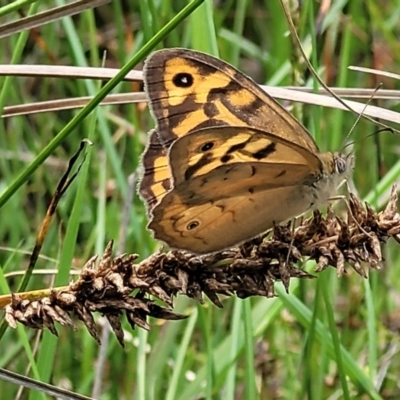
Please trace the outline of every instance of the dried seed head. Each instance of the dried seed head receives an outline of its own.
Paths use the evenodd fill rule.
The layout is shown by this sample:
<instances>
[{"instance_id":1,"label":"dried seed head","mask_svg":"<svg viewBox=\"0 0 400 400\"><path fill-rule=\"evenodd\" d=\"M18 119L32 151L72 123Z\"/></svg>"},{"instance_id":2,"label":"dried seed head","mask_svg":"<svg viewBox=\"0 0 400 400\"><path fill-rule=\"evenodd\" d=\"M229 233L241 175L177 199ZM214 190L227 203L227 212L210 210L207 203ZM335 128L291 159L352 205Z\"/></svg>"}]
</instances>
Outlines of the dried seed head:
<instances>
[{"instance_id":1,"label":"dried seed head","mask_svg":"<svg viewBox=\"0 0 400 400\"><path fill-rule=\"evenodd\" d=\"M121 317L125 314L132 328L137 327L149 329L147 318L151 317L169 320L186 318L169 309L173 304L173 297L181 293L202 303L204 293L217 307L223 307L218 295L230 296L234 294L241 298L253 296L275 297L274 282L280 279L288 290L291 278L314 278L295 264L303 258L317 261L316 273L330 266L336 268L339 276L345 275L348 264L363 277L367 276L361 264L367 264L379 270L382 259L381 246L391 237L400 243L400 216L397 210L397 190L394 185L387 208L377 214L369 205L364 206L352 193L349 199L349 209L346 221L335 215L329 206L325 217L317 210L311 219L303 220L296 228L291 223L275 226L273 230L238 247L202 256L196 256L184 251L157 252L136 265L137 254L112 257L112 242L110 242L101 257L93 256L84 266L78 280L62 290L52 290L49 296L33 302L12 294L10 304L5 307L5 318L8 324L15 329L17 321L36 329L47 328L56 335L54 322L74 327L71 316L75 315L82 321L92 336L99 342L99 334L92 312L100 312L106 316L119 342L123 345L124 334L121 325ZM168 307L162 307L144 296L152 295L163 301Z\"/></svg>"}]
</instances>

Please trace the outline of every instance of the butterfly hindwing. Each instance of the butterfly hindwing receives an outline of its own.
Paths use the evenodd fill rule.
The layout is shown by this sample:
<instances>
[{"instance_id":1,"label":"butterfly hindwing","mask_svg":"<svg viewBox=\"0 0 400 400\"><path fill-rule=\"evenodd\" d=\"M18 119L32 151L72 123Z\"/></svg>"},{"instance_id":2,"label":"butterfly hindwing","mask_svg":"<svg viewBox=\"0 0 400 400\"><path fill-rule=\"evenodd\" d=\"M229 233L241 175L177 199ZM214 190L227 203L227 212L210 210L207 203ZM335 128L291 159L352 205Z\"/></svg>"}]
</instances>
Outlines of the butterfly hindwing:
<instances>
[{"instance_id":1,"label":"butterfly hindwing","mask_svg":"<svg viewBox=\"0 0 400 400\"><path fill-rule=\"evenodd\" d=\"M275 221L282 221L302 213L313 206L303 188L299 186L291 186L255 193L251 195L238 196L209 201L204 203L193 205L188 205L182 201L177 191L170 191L162 200L162 206L155 207L153 211L153 217L148 227L157 234L157 238L173 248L185 249L198 254L213 252L239 244L260 234L272 227ZM273 214L269 210L274 210Z\"/></svg>"}]
</instances>

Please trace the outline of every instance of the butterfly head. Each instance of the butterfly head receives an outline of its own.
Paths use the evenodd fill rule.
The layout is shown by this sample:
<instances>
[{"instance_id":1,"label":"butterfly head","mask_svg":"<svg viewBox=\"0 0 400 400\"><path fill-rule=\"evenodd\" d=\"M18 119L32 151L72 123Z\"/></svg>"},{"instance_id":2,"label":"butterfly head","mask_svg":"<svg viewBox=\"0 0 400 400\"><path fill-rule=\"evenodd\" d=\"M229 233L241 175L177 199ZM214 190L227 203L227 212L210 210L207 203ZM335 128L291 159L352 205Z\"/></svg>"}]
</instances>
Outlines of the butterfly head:
<instances>
[{"instance_id":1,"label":"butterfly head","mask_svg":"<svg viewBox=\"0 0 400 400\"><path fill-rule=\"evenodd\" d=\"M330 152L325 153L320 153L319 156L321 160L322 164L322 176L335 180L339 180L339 181L347 179L351 174L351 172L354 166L354 153L346 154L339 152L332 153Z\"/></svg>"},{"instance_id":2,"label":"butterfly head","mask_svg":"<svg viewBox=\"0 0 400 400\"><path fill-rule=\"evenodd\" d=\"M339 177L343 179L347 179L350 175L354 167L354 154L352 153L347 154L339 153L334 153L333 156L333 168L332 173Z\"/></svg>"},{"instance_id":3,"label":"butterfly head","mask_svg":"<svg viewBox=\"0 0 400 400\"><path fill-rule=\"evenodd\" d=\"M352 153L348 154L338 153L328 153L321 153L320 157L323 166L321 178L313 185L315 189L315 201L312 206L312 208L316 208L326 203L331 197L335 195L338 187L345 181L349 180L354 164L354 156Z\"/></svg>"}]
</instances>

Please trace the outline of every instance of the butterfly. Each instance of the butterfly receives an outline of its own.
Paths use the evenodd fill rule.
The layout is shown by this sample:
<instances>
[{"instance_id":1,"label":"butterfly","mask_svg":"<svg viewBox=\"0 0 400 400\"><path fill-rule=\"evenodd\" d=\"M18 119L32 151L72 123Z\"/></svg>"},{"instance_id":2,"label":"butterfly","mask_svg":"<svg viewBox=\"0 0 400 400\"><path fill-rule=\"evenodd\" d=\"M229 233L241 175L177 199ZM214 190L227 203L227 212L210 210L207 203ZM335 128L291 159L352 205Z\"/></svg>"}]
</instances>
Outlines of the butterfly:
<instances>
[{"instance_id":1,"label":"butterfly","mask_svg":"<svg viewBox=\"0 0 400 400\"><path fill-rule=\"evenodd\" d=\"M149 134L149 141L142 158L144 172L139 187L139 192L146 205L150 222L148 226L155 238L176 249L182 249L198 254L216 252L244 242L268 230L274 225L313 209L328 201L340 183L349 175L352 164L349 157L338 153L320 152L316 143L300 122L249 78L232 66L210 55L186 49L173 48L156 51L147 58L144 68L144 81L151 111L156 121L156 127Z\"/></svg>"}]
</instances>

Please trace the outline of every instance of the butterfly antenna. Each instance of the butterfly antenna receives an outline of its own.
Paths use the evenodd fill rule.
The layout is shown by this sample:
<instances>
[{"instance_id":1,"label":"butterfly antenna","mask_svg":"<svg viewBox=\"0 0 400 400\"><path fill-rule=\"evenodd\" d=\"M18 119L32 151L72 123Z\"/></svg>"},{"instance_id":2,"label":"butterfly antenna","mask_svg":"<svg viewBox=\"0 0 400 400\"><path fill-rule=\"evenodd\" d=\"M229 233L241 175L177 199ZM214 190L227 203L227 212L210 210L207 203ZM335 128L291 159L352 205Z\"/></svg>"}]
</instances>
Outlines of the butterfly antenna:
<instances>
[{"instance_id":1,"label":"butterfly antenna","mask_svg":"<svg viewBox=\"0 0 400 400\"><path fill-rule=\"evenodd\" d=\"M361 112L361 113L358 114L357 118L346 136L343 142L346 143L346 142L349 138L353 132L356 126L359 122L363 115L366 109L371 102L378 91L383 86L381 82L375 89L374 91L364 106ZM389 127L388 127L381 128L382 131L387 130L391 130L393 133L393 129ZM344 144L342 147L342 151L351 144L349 143L350 144ZM350 143L355 144L354 143L354 141ZM371 136L369 135L364 138Z\"/></svg>"},{"instance_id":2,"label":"butterfly antenna","mask_svg":"<svg viewBox=\"0 0 400 400\"><path fill-rule=\"evenodd\" d=\"M299 37L297 33L296 28L291 17L290 12L286 3L284 0L280 0L281 5L288 23L289 29L295 44L297 45L309 70L320 85L338 101L348 110L360 116L361 115L354 110L342 99L331 90L324 82L319 76L310 62L304 50ZM372 118L367 115L364 115L364 118L383 128L391 129L389 126ZM400 132L394 129L393 131Z\"/></svg>"},{"instance_id":3,"label":"butterfly antenna","mask_svg":"<svg viewBox=\"0 0 400 400\"><path fill-rule=\"evenodd\" d=\"M375 135L382 132L390 132L393 134L395 133L394 129L390 128L382 128L366 136L361 138L360 140L363 140L367 138ZM343 146L341 152L348 147L356 143L357 141L355 140L350 142L349 142ZM347 139L349 135L347 135L346 138Z\"/></svg>"}]
</instances>

